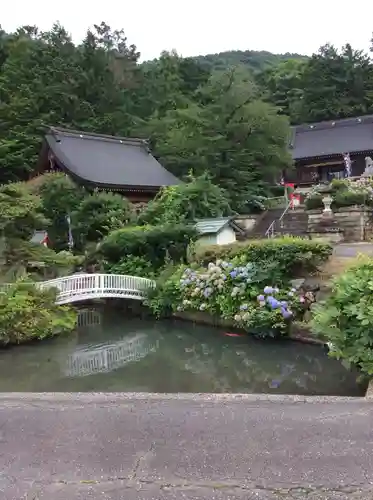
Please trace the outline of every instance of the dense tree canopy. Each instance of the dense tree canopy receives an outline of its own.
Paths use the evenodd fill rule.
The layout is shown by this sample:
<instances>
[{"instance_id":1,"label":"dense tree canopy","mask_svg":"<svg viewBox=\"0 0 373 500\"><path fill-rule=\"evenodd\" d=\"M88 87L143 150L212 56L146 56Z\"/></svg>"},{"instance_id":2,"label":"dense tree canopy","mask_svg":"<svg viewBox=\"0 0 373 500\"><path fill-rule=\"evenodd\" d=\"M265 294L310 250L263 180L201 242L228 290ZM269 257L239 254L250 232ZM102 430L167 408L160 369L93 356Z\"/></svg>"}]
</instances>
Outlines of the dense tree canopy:
<instances>
[{"instance_id":1,"label":"dense tree canopy","mask_svg":"<svg viewBox=\"0 0 373 500\"><path fill-rule=\"evenodd\" d=\"M165 167L184 180L191 173L197 177L207 174L212 183L221 188L232 211L241 211L252 204L252 200L266 194L271 184L280 177L281 170L291 164L288 146L289 122L298 123L373 113L373 64L369 56L347 45L340 50L328 44L310 58L290 54L278 57L268 53L240 52L184 59L174 52L163 52L157 60L140 63L137 47L128 42L122 30L113 30L103 22L89 30L81 43L76 45L62 26L57 23L46 33L33 26L23 26L13 33L6 33L0 29L0 184L28 179L36 166L45 125L59 125L102 133L149 138L155 155ZM67 187L55 181L49 194L44 190L44 210L54 228L56 243L66 235L66 206L59 207L54 195ZM74 199L74 186L67 189L71 203L68 212L76 211L81 199Z\"/></svg>"},{"instance_id":2,"label":"dense tree canopy","mask_svg":"<svg viewBox=\"0 0 373 500\"><path fill-rule=\"evenodd\" d=\"M293 123L308 122L342 118L373 113L373 63L369 55L360 50L353 49L350 44L346 44L340 51L332 45L328 44L320 48L319 52L306 60L289 60L281 63L276 67L269 69L258 77L265 90L267 99L272 103L281 108L282 112L288 115Z\"/></svg>"},{"instance_id":3,"label":"dense tree canopy","mask_svg":"<svg viewBox=\"0 0 373 500\"><path fill-rule=\"evenodd\" d=\"M104 22L90 29L80 45L75 45L63 27L56 23L49 32L40 32L37 27L25 26L10 35L0 31L0 182L10 182L27 179L36 166L44 125L60 125L109 134L149 137L155 153L166 167L182 178L192 172L198 176L207 171L213 181L226 191L234 209L246 200L252 187L272 178L272 174L290 163L286 148L287 126L286 119L277 115L276 108L260 99L260 92L247 70L230 70L214 73L213 69L192 58L183 58L174 53L163 52L157 61L138 64L139 54L135 46L128 43L123 31L113 31Z\"/></svg>"}]
</instances>

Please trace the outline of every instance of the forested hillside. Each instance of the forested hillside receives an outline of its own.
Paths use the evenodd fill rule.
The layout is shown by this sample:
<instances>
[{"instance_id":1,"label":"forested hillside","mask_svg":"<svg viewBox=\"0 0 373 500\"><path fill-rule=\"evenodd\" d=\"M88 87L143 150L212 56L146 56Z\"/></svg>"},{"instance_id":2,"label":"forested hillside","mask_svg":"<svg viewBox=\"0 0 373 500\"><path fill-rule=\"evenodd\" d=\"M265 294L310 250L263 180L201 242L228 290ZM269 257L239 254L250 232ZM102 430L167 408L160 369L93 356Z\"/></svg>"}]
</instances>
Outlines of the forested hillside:
<instances>
[{"instance_id":1,"label":"forested hillside","mask_svg":"<svg viewBox=\"0 0 373 500\"><path fill-rule=\"evenodd\" d=\"M276 54L266 51L255 51L247 50L243 51L239 50L234 50L213 54L208 54L204 56L197 56L193 58L197 61L200 62L210 69L219 70L225 70L231 66L243 65L254 72L258 72L272 68L278 65L279 63L290 59L301 60L307 59L307 57L299 54L292 54L288 53L284 54Z\"/></svg>"},{"instance_id":2,"label":"forested hillside","mask_svg":"<svg viewBox=\"0 0 373 500\"><path fill-rule=\"evenodd\" d=\"M89 30L80 45L75 45L63 27L57 24L48 32L41 32L35 27L22 27L14 33L0 32L0 182L5 183L29 178L35 167L45 125L57 125L101 133L149 138L153 152L165 167L183 179L191 172L196 176L206 174L225 191L233 209L239 210L247 200L266 193L269 185L282 169L292 164L288 149L289 124L373 113L373 65L368 55L347 46L339 50L331 46L322 47L318 53L308 59L290 55L277 64L270 54L259 64L254 52L236 52L238 64L224 64L215 72L218 65L208 64L200 58L181 58L175 53L163 52L157 60L139 65L139 52L134 44L127 40L123 31L116 31L102 23ZM246 54L250 65L241 60L241 54ZM256 63L266 70L252 71Z\"/></svg>"}]
</instances>

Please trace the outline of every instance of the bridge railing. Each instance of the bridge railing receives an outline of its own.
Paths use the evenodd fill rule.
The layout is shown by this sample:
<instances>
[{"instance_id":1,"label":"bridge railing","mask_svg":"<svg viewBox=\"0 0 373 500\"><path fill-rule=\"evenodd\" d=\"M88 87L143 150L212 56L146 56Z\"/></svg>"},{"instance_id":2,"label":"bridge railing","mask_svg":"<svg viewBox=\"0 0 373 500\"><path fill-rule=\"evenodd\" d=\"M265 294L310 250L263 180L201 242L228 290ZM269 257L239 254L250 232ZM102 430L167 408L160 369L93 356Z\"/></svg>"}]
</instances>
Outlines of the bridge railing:
<instances>
[{"instance_id":1,"label":"bridge railing","mask_svg":"<svg viewBox=\"0 0 373 500\"><path fill-rule=\"evenodd\" d=\"M132 276L109 274L79 274L70 276L53 279L48 281L35 283L36 286L42 289L49 288L54 288L58 290L57 303L66 303L69 298L88 297L91 295L98 298L111 296L117 297L122 295L131 298L136 298L141 299L145 297L146 291L155 287L155 282L150 279ZM5 287L11 285L5 284Z\"/></svg>"},{"instance_id":2,"label":"bridge railing","mask_svg":"<svg viewBox=\"0 0 373 500\"><path fill-rule=\"evenodd\" d=\"M42 288L49 288L53 287L59 290L58 301L66 297L78 294L90 295L90 293L96 295L101 293L104 294L112 291L120 294L130 293L134 295L143 296L147 290L155 286L154 282L150 279L132 276L108 274L80 274L51 280L37 284Z\"/></svg>"}]
</instances>

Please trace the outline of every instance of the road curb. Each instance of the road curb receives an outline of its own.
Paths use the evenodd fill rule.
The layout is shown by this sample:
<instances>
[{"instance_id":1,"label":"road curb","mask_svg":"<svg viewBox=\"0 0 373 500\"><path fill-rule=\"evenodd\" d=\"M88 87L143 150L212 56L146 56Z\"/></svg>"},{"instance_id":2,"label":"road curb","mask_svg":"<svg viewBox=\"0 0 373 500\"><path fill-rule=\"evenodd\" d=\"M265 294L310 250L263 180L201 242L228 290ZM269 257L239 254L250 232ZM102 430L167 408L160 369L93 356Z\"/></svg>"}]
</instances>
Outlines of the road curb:
<instances>
[{"instance_id":1,"label":"road curb","mask_svg":"<svg viewBox=\"0 0 373 500\"><path fill-rule=\"evenodd\" d=\"M136 401L148 401L149 403L157 401L189 401L211 403L245 402L252 403L266 402L273 403L336 403L347 402L356 403L356 401L366 402L373 402L373 399L361 397L317 396L280 395L266 394L227 394L195 393L179 393L175 394L165 393L0 393L0 407L4 405L31 405L35 406L49 404L53 405L57 404L76 405L78 406L91 404L96 405L102 404L119 405L129 403L136 403Z\"/></svg>"}]
</instances>

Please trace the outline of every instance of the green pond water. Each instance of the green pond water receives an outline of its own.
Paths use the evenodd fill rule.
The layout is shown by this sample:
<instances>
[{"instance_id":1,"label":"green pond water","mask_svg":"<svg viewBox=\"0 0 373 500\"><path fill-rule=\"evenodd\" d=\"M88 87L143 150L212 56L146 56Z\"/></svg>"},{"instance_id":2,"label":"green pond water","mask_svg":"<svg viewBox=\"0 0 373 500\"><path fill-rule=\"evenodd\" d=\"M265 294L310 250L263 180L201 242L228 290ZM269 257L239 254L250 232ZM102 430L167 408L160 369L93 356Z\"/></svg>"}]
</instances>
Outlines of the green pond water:
<instances>
[{"instance_id":1,"label":"green pond water","mask_svg":"<svg viewBox=\"0 0 373 500\"><path fill-rule=\"evenodd\" d=\"M80 310L78 331L66 337L0 350L0 392L17 391L53 392L68 391L169 392L266 393L312 395L336 395L363 396L365 388L356 382L357 373L349 371L339 362L328 358L325 348L286 341L257 341L249 337L228 337L222 329L199 326L184 322L144 320L130 318L123 312L108 308Z\"/></svg>"}]
</instances>

